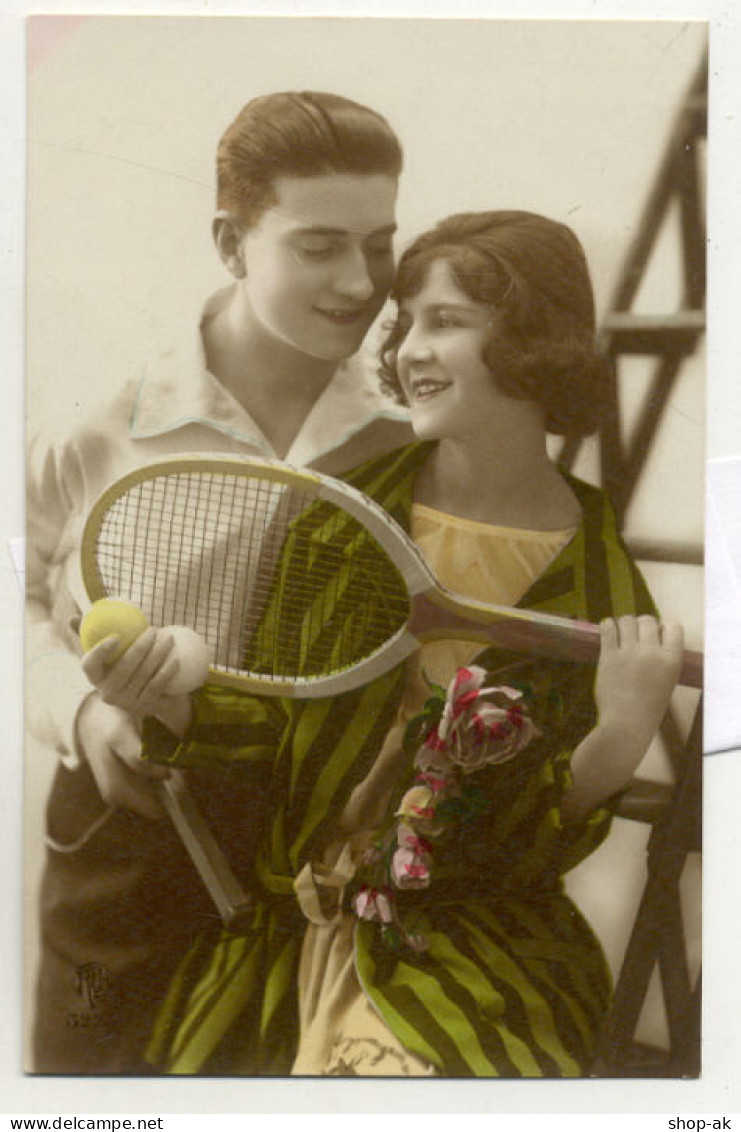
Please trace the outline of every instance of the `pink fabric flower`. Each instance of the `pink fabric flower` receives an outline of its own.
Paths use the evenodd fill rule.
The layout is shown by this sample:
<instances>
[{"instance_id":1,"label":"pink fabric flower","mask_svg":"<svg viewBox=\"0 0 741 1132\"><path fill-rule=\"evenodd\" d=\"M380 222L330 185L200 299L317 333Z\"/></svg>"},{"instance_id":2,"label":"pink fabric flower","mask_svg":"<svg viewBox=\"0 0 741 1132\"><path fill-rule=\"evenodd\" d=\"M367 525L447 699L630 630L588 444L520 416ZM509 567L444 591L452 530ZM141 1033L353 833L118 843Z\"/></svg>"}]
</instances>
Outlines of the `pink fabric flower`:
<instances>
[{"instance_id":1,"label":"pink fabric flower","mask_svg":"<svg viewBox=\"0 0 741 1132\"><path fill-rule=\"evenodd\" d=\"M475 701L486 678L485 670L477 666L459 669L448 687L443 713L437 731L439 741L444 744L446 748L450 741L454 724L466 710L470 703Z\"/></svg>"},{"instance_id":2,"label":"pink fabric flower","mask_svg":"<svg viewBox=\"0 0 741 1132\"><path fill-rule=\"evenodd\" d=\"M439 739L446 744L446 757L450 765L456 767L466 775L486 766L508 761L526 748L538 732L531 720L523 712L521 692L506 685L488 688L483 686L486 678L485 670L476 666L459 670L449 687L441 721L438 728Z\"/></svg>"},{"instance_id":3,"label":"pink fabric flower","mask_svg":"<svg viewBox=\"0 0 741 1132\"><path fill-rule=\"evenodd\" d=\"M416 889L424 889L430 885L430 869L431 859L429 854L410 847L399 846L394 853L391 864L391 878L396 887L403 890Z\"/></svg>"},{"instance_id":4,"label":"pink fabric flower","mask_svg":"<svg viewBox=\"0 0 741 1132\"><path fill-rule=\"evenodd\" d=\"M395 919L393 904L393 896L387 888L362 885L354 897L355 912L360 919L385 923L393 923Z\"/></svg>"},{"instance_id":5,"label":"pink fabric flower","mask_svg":"<svg viewBox=\"0 0 741 1132\"><path fill-rule=\"evenodd\" d=\"M485 766L505 762L523 751L539 732L527 713L528 703L521 691L506 685L485 687L487 672L476 665L459 669L447 691L438 725L430 727L415 757L416 780L403 796L396 812L396 825L386 832L382 841L365 855L364 862L374 883L362 885L352 901L358 918L380 922L383 941L394 950L403 944L421 952L430 945L424 935L412 933L398 913L394 892L426 889L431 883L433 856L444 850L444 842L436 840L454 823L464 823L489 804L481 787L474 783L464 784L463 777ZM434 703L426 705L425 713L409 725L417 737L435 715L442 696L437 688ZM460 836L473 836L474 825L462 825Z\"/></svg>"},{"instance_id":6,"label":"pink fabric flower","mask_svg":"<svg viewBox=\"0 0 741 1132\"><path fill-rule=\"evenodd\" d=\"M433 775L441 776L450 769L450 761L447 748L444 752L423 745L419 749L415 759L415 765L422 771L431 773Z\"/></svg>"},{"instance_id":7,"label":"pink fabric flower","mask_svg":"<svg viewBox=\"0 0 741 1132\"><path fill-rule=\"evenodd\" d=\"M398 846L413 850L420 853L430 853L432 848L430 843L427 839L420 835L418 830L411 824L404 821L399 821L397 828L397 842Z\"/></svg>"},{"instance_id":8,"label":"pink fabric flower","mask_svg":"<svg viewBox=\"0 0 741 1132\"><path fill-rule=\"evenodd\" d=\"M396 815L416 821L428 819L434 817L434 807L435 793L428 784L415 784L403 795Z\"/></svg>"}]
</instances>

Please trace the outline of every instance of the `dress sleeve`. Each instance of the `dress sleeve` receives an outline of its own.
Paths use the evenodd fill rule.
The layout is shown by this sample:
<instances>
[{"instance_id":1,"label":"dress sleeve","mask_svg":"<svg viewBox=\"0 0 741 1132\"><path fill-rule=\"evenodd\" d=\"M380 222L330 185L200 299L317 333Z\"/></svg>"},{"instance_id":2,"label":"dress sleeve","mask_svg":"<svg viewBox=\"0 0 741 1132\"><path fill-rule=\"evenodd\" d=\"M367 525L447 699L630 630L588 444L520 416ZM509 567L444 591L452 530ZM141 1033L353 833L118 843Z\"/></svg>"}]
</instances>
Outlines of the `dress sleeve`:
<instances>
[{"instance_id":1,"label":"dress sleeve","mask_svg":"<svg viewBox=\"0 0 741 1132\"><path fill-rule=\"evenodd\" d=\"M589 856L606 839L621 791L604 802L579 822L563 817L563 801L572 784L571 761L574 750L597 722L593 694L595 666L540 663L524 669L524 678L533 684L536 722L542 734L520 758L482 772L480 779L487 807L473 825L464 851L478 868L491 868L507 888L548 886ZM601 571L587 567L589 613L593 618L657 612L645 581L619 538L610 503L602 496ZM508 671L506 666L491 677L491 683L507 683ZM491 670L491 658L485 654L481 662Z\"/></svg>"},{"instance_id":2,"label":"dress sleeve","mask_svg":"<svg viewBox=\"0 0 741 1132\"><path fill-rule=\"evenodd\" d=\"M565 821L562 812L562 802L571 780L570 769L571 747L566 747L532 766L527 776L519 775L520 785L516 798L504 805L498 804L496 781L489 775L485 792L489 800L489 806L471 825L461 846L464 872L473 867L480 876L484 870L495 888L508 891L520 891L552 887L560 876L572 869L596 849L607 837L612 819L611 805L604 805L596 809L582 822Z\"/></svg>"}]
</instances>

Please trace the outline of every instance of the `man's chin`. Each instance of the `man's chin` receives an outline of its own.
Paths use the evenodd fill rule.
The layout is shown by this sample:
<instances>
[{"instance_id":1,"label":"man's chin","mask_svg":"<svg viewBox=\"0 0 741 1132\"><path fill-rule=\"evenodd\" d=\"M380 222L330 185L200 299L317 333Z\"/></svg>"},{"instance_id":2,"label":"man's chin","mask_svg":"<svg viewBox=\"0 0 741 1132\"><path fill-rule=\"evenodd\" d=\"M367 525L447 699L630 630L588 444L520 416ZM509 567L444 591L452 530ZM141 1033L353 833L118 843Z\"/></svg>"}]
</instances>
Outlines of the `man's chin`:
<instances>
[{"instance_id":1,"label":"man's chin","mask_svg":"<svg viewBox=\"0 0 741 1132\"><path fill-rule=\"evenodd\" d=\"M306 352L316 360L339 364L356 354L362 345L365 334L352 342L345 345L337 345L332 347L326 346L323 347L317 346Z\"/></svg>"}]
</instances>

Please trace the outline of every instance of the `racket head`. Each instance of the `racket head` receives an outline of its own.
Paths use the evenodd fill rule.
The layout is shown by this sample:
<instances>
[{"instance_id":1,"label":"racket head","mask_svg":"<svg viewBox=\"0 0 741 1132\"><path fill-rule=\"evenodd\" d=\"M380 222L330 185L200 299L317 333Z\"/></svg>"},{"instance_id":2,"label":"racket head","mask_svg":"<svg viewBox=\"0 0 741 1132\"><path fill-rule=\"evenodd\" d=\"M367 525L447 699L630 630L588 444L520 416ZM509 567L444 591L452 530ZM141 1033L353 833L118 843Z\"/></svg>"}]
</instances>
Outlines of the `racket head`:
<instances>
[{"instance_id":1,"label":"racket head","mask_svg":"<svg viewBox=\"0 0 741 1132\"><path fill-rule=\"evenodd\" d=\"M417 646L406 629L412 594L433 584L431 576L414 545L389 515L359 491L333 478L274 461L204 454L156 461L121 477L104 492L92 508L83 533L81 561L83 581L90 600L115 596L141 607L154 627L183 623L202 635L215 657L209 678L218 683L274 695L316 697L353 689L394 666Z\"/></svg>"},{"instance_id":2,"label":"racket head","mask_svg":"<svg viewBox=\"0 0 741 1132\"><path fill-rule=\"evenodd\" d=\"M360 686L398 664L427 638L460 636L500 648L577 662L596 661L599 650L598 626L525 608L493 606L460 597L438 584L412 541L387 512L357 489L332 477L259 458L201 454L160 460L135 470L112 484L92 507L82 538L82 574L90 600L113 595L141 606L153 625L185 624L202 634L214 652L211 680L267 694L307 698L334 695ZM702 679L702 656L687 652L681 681L699 687ZM154 516L169 515L163 552ZM203 542L203 553L185 555L182 548ZM143 528L144 552L134 555Z\"/></svg>"}]
</instances>

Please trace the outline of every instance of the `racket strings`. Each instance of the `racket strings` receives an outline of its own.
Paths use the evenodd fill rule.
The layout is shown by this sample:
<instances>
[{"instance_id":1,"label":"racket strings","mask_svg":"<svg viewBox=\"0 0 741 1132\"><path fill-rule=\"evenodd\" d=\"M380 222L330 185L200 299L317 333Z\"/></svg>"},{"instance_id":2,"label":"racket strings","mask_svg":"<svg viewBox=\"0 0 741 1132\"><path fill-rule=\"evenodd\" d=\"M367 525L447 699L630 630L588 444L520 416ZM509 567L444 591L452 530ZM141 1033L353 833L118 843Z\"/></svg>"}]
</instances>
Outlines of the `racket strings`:
<instances>
[{"instance_id":1,"label":"racket strings","mask_svg":"<svg viewBox=\"0 0 741 1132\"><path fill-rule=\"evenodd\" d=\"M328 502L314 504L293 526L283 551L283 576L275 590L246 664L249 670L258 672L289 671L306 678L344 671L378 651L406 623L410 607L406 587L400 575L378 543L356 519Z\"/></svg>"},{"instance_id":2,"label":"racket strings","mask_svg":"<svg viewBox=\"0 0 741 1132\"><path fill-rule=\"evenodd\" d=\"M216 475L183 474L158 477L135 486L113 504L100 528L97 551L98 570L106 590L140 606L154 625L187 624L198 631L212 648L218 664L238 668L243 648L243 626L257 574L257 546L266 542L280 489L271 483Z\"/></svg>"},{"instance_id":3,"label":"racket strings","mask_svg":"<svg viewBox=\"0 0 741 1132\"><path fill-rule=\"evenodd\" d=\"M256 674L268 679L309 678L343 671L376 652L406 623L410 607L405 582L382 548L359 521L334 504L314 501L314 490L257 476L212 472L183 472L157 476L140 483L115 500L101 523L97 543L97 567L105 592L140 606L153 625L186 624L201 634L211 649L217 669L236 674Z\"/></svg>"}]
</instances>

